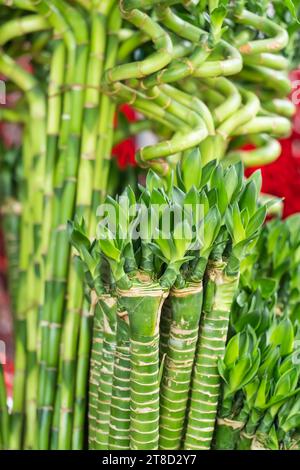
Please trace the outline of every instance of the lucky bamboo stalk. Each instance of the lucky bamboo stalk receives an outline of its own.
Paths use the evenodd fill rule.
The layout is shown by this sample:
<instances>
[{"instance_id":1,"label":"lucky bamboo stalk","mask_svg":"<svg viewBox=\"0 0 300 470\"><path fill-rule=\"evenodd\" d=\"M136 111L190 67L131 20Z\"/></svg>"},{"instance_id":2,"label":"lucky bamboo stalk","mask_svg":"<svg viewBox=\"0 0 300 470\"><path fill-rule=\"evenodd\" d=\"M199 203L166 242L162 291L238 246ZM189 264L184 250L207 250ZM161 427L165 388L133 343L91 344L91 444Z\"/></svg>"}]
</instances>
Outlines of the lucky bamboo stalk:
<instances>
[{"instance_id":1,"label":"lucky bamboo stalk","mask_svg":"<svg viewBox=\"0 0 300 470\"><path fill-rule=\"evenodd\" d=\"M89 55L84 108L84 123L82 135L81 150L81 158L79 163L76 202L76 212L88 219L89 215L89 207L91 203L92 187L92 179L95 155L96 139L95 133L98 121L99 95L98 85L102 73L103 61L103 57L105 49L105 19L106 12L110 7L110 2L106 2L96 14L93 20L91 31L91 35L92 41ZM68 296L67 310L64 323L64 334L68 337L72 336L72 343L67 343L64 347L64 353L66 356L65 368L67 372L72 362L74 369L76 365L76 356L77 338L79 334L80 323L78 323L81 304L83 299L82 278L76 273L76 269L71 261L69 276L68 290L72 290L72 294ZM71 376L72 380L70 385L69 378L62 388L61 417L61 421L59 442L60 448L70 448L71 444L71 434L73 414L73 405L75 389L75 368ZM68 426L63 425L64 418L68 422ZM89 189L87 192L87 185ZM90 181L89 185L86 184Z\"/></svg>"}]
</instances>

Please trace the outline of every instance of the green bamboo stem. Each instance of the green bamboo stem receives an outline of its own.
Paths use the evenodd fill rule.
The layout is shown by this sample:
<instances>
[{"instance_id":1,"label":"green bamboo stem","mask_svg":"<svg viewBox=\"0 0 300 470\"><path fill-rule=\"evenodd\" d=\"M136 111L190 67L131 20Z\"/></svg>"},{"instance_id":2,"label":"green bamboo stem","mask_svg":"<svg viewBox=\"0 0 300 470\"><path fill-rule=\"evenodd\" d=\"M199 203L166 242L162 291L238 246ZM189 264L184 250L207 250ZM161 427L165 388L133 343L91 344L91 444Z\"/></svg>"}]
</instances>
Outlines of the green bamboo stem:
<instances>
[{"instance_id":1,"label":"green bamboo stem","mask_svg":"<svg viewBox=\"0 0 300 470\"><path fill-rule=\"evenodd\" d=\"M189 127L188 127L186 131L183 129L180 134L176 134L169 140L163 141L151 146L142 147L137 154L136 158L138 162L143 162L162 157L170 156L196 146L207 137L208 132L204 122L200 116L192 111L193 112L188 113L184 106L179 103L169 99L160 88L156 87L151 90L151 95L156 97L155 101L160 105L165 107L168 111L186 122Z\"/></svg>"},{"instance_id":2,"label":"green bamboo stem","mask_svg":"<svg viewBox=\"0 0 300 470\"><path fill-rule=\"evenodd\" d=\"M49 222L51 226L50 239L48 232L45 230L44 250L48 244L47 256L45 256L45 280L44 299L41 298L41 320L39 325L41 342L38 396L39 409L41 408L45 393L45 383L46 367L48 348L49 326L52 306L53 272L54 268L53 263L57 245L56 234L56 230L59 225L59 221L61 206L61 198L65 167L65 156L70 126L71 100L71 91L72 85L75 80L76 42L72 32L58 10L55 5L47 5L44 1L37 4L38 11L43 15L47 17L57 35L63 39L67 54L66 56L67 64L64 79L65 88L63 97L61 121L61 125L58 140L58 154L54 170L53 191L54 198L52 204L50 196L50 202L52 206L52 213ZM47 184L51 185L51 175L48 174ZM57 121L52 121L56 123L53 130L55 135L57 131ZM59 62L56 67L63 68L63 62ZM49 158L50 168L47 169L51 171L51 158ZM48 146L49 152L52 147ZM49 114L51 110L49 107Z\"/></svg>"},{"instance_id":3,"label":"green bamboo stem","mask_svg":"<svg viewBox=\"0 0 300 470\"><path fill-rule=\"evenodd\" d=\"M227 79L223 77L218 77L214 79L209 79L203 80L209 87L221 92L227 98L214 109L212 113L214 120L216 126L225 120L230 116L236 112L240 106L242 101L240 93L238 89L232 82Z\"/></svg>"},{"instance_id":4,"label":"green bamboo stem","mask_svg":"<svg viewBox=\"0 0 300 470\"><path fill-rule=\"evenodd\" d=\"M32 192L33 199L32 203L34 214L34 223L36 226L36 232L40 231L42 204L44 165L44 158L45 146L44 137L45 133L44 130L45 108L44 96L36 79L26 72L12 60L9 56L2 54L1 59L1 70L24 91L29 105L32 124L30 128L32 133L31 135L33 147L32 151L35 157L32 163L35 176L34 180L34 186ZM35 244L39 250L39 240L40 236L37 232ZM2 38L2 46L7 37ZM36 259L35 263L39 262ZM36 189L37 194L34 193Z\"/></svg>"},{"instance_id":5,"label":"green bamboo stem","mask_svg":"<svg viewBox=\"0 0 300 470\"><path fill-rule=\"evenodd\" d=\"M125 450L130 448L130 361L130 339L128 314L120 309L117 313L116 348L114 363L112 389L112 394L110 412L109 439L109 449L114 450Z\"/></svg>"},{"instance_id":6,"label":"green bamboo stem","mask_svg":"<svg viewBox=\"0 0 300 470\"><path fill-rule=\"evenodd\" d=\"M59 430L60 419L61 401L62 374L62 360L60 360L59 367L58 377L56 390L54 406L53 418L51 426L50 449L53 450L58 450Z\"/></svg>"},{"instance_id":7,"label":"green bamboo stem","mask_svg":"<svg viewBox=\"0 0 300 470\"><path fill-rule=\"evenodd\" d=\"M175 131L183 125L182 121L169 113L163 109L155 103L148 97L144 94L140 92L128 87L124 85L119 85L115 92L109 94L113 97L115 96L119 100L126 103L130 103L135 109L141 112L145 116L149 118L162 124L168 128Z\"/></svg>"},{"instance_id":8,"label":"green bamboo stem","mask_svg":"<svg viewBox=\"0 0 300 470\"><path fill-rule=\"evenodd\" d=\"M142 78L163 68L168 65L172 58L173 48L171 39L164 29L162 28L146 14L136 9L128 11L124 10L124 3L121 1L120 6L122 17L138 28L150 37L157 51L151 54L145 59L140 61L119 65L109 70L105 74L104 81L109 84L132 78Z\"/></svg>"},{"instance_id":9,"label":"green bamboo stem","mask_svg":"<svg viewBox=\"0 0 300 470\"><path fill-rule=\"evenodd\" d=\"M64 44L60 38L56 42L52 56L50 67L50 72L48 92L47 129L47 142L46 159L45 182L44 207L45 220L43 224L42 241L42 251L44 259L46 260L47 251L49 247L52 222L52 218L54 199L54 171L57 160L59 134L61 124L62 98L62 87L64 83L64 64L66 57L66 53Z\"/></svg>"},{"instance_id":10,"label":"green bamboo stem","mask_svg":"<svg viewBox=\"0 0 300 470\"><path fill-rule=\"evenodd\" d=\"M159 359L160 365L165 360L168 348L168 342L172 319L171 300L170 296L168 296L163 304L160 322L159 348Z\"/></svg>"},{"instance_id":11,"label":"green bamboo stem","mask_svg":"<svg viewBox=\"0 0 300 470\"><path fill-rule=\"evenodd\" d=\"M295 111L295 106L289 99L285 99L275 98L274 99L267 101L263 102L263 108L272 113L278 114L288 118L290 118L294 115Z\"/></svg>"},{"instance_id":12,"label":"green bamboo stem","mask_svg":"<svg viewBox=\"0 0 300 470\"><path fill-rule=\"evenodd\" d=\"M221 40L219 46L223 53L223 55L226 59L215 61L209 60L197 69L195 71L193 74L194 77L200 78L206 78L220 76L220 75L225 76L237 74L242 70L242 59L240 54L237 49L232 46L225 41Z\"/></svg>"},{"instance_id":13,"label":"green bamboo stem","mask_svg":"<svg viewBox=\"0 0 300 470\"><path fill-rule=\"evenodd\" d=\"M37 348L40 337L37 327L37 305L43 301L37 297L43 293L42 284L36 291L37 298L35 302L36 306L28 315L28 340L30 343L28 346L29 353L28 354L28 365L31 369L31 378L28 376L27 384L26 397L27 417L25 435L25 444L26 448L32 448L36 446L36 435L37 431L36 422L37 392L37 382L38 384L37 367L38 353ZM55 99L55 105L58 105L58 109L54 110L50 105L48 111L48 131L46 159L46 174L44 203L45 217L46 222L43 226L40 237L41 242L40 251L41 255L47 251L47 245L45 242L45 233L49 227L48 223L51 219L51 207L49 199L51 198L51 184L49 180L49 166L53 165L53 160L55 157L56 136L52 134L53 125L57 124L56 128L59 129L59 116L56 124L56 115L60 112L59 103L59 94L57 99ZM60 49L58 53L53 55L54 66L56 64L58 56L61 60L63 51ZM51 86L58 92L54 82ZM53 122L49 122L52 118Z\"/></svg>"},{"instance_id":14,"label":"green bamboo stem","mask_svg":"<svg viewBox=\"0 0 300 470\"><path fill-rule=\"evenodd\" d=\"M109 170L109 163L111 156L111 151L113 143L113 124L115 109L115 105L110 96L102 95L100 103L99 118L97 132L96 156L92 188L93 192L92 197L92 208L90 213L89 228L89 234L95 233L96 221L96 212L100 203L103 202L106 195L107 181ZM104 71L111 69L115 65L119 43L117 33L121 26L121 17L118 9L115 5L111 11L108 20L107 28L108 38L105 55Z\"/></svg>"},{"instance_id":15,"label":"green bamboo stem","mask_svg":"<svg viewBox=\"0 0 300 470\"><path fill-rule=\"evenodd\" d=\"M208 132L205 122L200 115L187 107L181 103L176 99L179 94L176 89L175 89L168 85L169 94L165 93L165 89L162 87L157 87L155 86L147 93L157 104L163 107L171 114L177 117L189 127L194 130L197 127L202 129L206 131L205 139ZM182 91L180 95L183 95Z\"/></svg>"},{"instance_id":16,"label":"green bamboo stem","mask_svg":"<svg viewBox=\"0 0 300 470\"><path fill-rule=\"evenodd\" d=\"M178 89L169 85L162 85L160 88L162 91L182 105L198 114L204 122L206 126L207 130L210 135L214 135L215 131L214 120L213 122L213 117L208 107L199 99L195 96L191 96L188 93Z\"/></svg>"},{"instance_id":17,"label":"green bamboo stem","mask_svg":"<svg viewBox=\"0 0 300 470\"><path fill-rule=\"evenodd\" d=\"M157 15L159 20L169 29L177 35L194 43L198 43L205 32L205 31L196 26L192 24L180 17L170 8L166 2L161 2L155 9Z\"/></svg>"},{"instance_id":18,"label":"green bamboo stem","mask_svg":"<svg viewBox=\"0 0 300 470\"><path fill-rule=\"evenodd\" d=\"M256 134L267 133L276 136L281 137L290 135L291 129L291 124L290 120L284 117L276 116L258 116L239 127L234 131L234 135L239 135Z\"/></svg>"},{"instance_id":19,"label":"green bamboo stem","mask_svg":"<svg viewBox=\"0 0 300 470\"><path fill-rule=\"evenodd\" d=\"M205 61L211 52L206 39L200 47L196 47L190 56L174 60L170 63L168 67L161 70L160 71L150 75L146 78L140 81L140 86L143 88L150 88L157 85L175 82L184 78L192 74L200 68Z\"/></svg>"},{"instance_id":20,"label":"green bamboo stem","mask_svg":"<svg viewBox=\"0 0 300 470\"><path fill-rule=\"evenodd\" d=\"M248 65L259 65L271 68L275 70L288 70L289 65L288 60L284 57L276 54L266 53L261 53L253 55L243 55L243 62Z\"/></svg>"},{"instance_id":21,"label":"green bamboo stem","mask_svg":"<svg viewBox=\"0 0 300 470\"><path fill-rule=\"evenodd\" d=\"M291 90L291 84L288 78L286 73L278 71L268 68L260 66L244 66L242 70L237 74L237 78L239 78L247 82L260 83L264 82L264 87L268 88L275 91L279 97L288 95Z\"/></svg>"},{"instance_id":22,"label":"green bamboo stem","mask_svg":"<svg viewBox=\"0 0 300 470\"><path fill-rule=\"evenodd\" d=\"M43 393L42 384L45 371L47 341L46 340L46 334L48 326L49 315L44 305L45 295L45 290L44 286L48 287L47 281L48 279L49 263L48 252L53 254L55 247L53 241L51 246L51 233L56 196L54 191L55 183L54 175L59 153L59 136L61 127L64 128L64 122L62 118L63 99L62 88L65 78L64 63L66 59L66 49L63 41L59 38L56 38L50 66L50 79L48 89L47 133L46 156L44 204L44 220L42 230L42 254L44 262L44 283L41 289L39 305L38 344L38 352L39 372L37 398L39 407Z\"/></svg>"},{"instance_id":23,"label":"green bamboo stem","mask_svg":"<svg viewBox=\"0 0 300 470\"><path fill-rule=\"evenodd\" d=\"M29 15L11 20L2 25L1 29L0 38L0 45L2 46L6 43L11 40L29 33L46 30L50 26L46 19L42 17L35 14L36 15Z\"/></svg>"},{"instance_id":24,"label":"green bamboo stem","mask_svg":"<svg viewBox=\"0 0 300 470\"><path fill-rule=\"evenodd\" d=\"M1 60L3 60L2 64L6 74L25 92L29 105L31 118L29 123L29 127L31 134L32 154L30 174L35 176L31 180L30 190L28 194L29 202L32 212L31 216L33 227L33 244L31 248L30 264L27 267L28 296L27 317L28 330L27 337L28 363L27 362L28 377L26 384L26 414L32 417L26 424L31 423L30 428L29 446L32 446L35 438L35 420L32 421L36 383L36 377L37 371L35 366L36 360L36 344L37 340L36 333L37 309L38 300L37 297L41 287L41 228L43 217L43 191L45 140L45 104L43 95L35 78L18 66L8 56L2 55ZM15 393L21 393L22 388Z\"/></svg>"},{"instance_id":25,"label":"green bamboo stem","mask_svg":"<svg viewBox=\"0 0 300 470\"><path fill-rule=\"evenodd\" d=\"M203 314L201 319L199 339L197 347L193 378L192 383L190 404L184 445L185 449L209 449L214 430L220 387L220 379L218 371L218 359L224 355L231 304L238 285L239 275L235 273L226 273L226 262L220 261L214 261L208 268L207 274L208 278L204 296Z\"/></svg>"},{"instance_id":26,"label":"green bamboo stem","mask_svg":"<svg viewBox=\"0 0 300 470\"><path fill-rule=\"evenodd\" d=\"M33 244L31 247L31 257L27 258L26 267L26 274L21 275L26 278L28 291L27 296L28 301L27 308L27 314L28 332L27 339L28 361L28 379L26 383L27 407L26 413L30 413L32 396L36 382L36 370L35 366L36 358L36 336L37 298L41 283L41 234L42 216L44 163L45 143L44 138L45 134L44 130L45 118L45 104L43 95L35 78L25 71L19 66L8 56L3 54L0 59L0 66L3 72L23 90L27 99L30 111L29 131L32 148L31 153L30 162L28 166L29 173L34 175L28 193L28 203L32 212L32 235ZM20 396L19 401L16 399L18 410L16 420L22 420L20 407L24 399ZM34 425L32 426L31 443L34 441ZM15 440L12 445L14 447L20 445L20 437L17 444ZM19 396L23 389L23 385L16 392ZM16 427L22 426L21 421ZM24 364L22 357L19 361ZM21 355L21 348L17 348Z\"/></svg>"},{"instance_id":27,"label":"green bamboo stem","mask_svg":"<svg viewBox=\"0 0 300 470\"><path fill-rule=\"evenodd\" d=\"M233 115L228 117L226 120L219 125L216 132L225 140L233 133L235 129L242 125L246 123L256 116L260 106L260 102L254 93L245 90L241 90L242 97L245 102L243 106Z\"/></svg>"},{"instance_id":28,"label":"green bamboo stem","mask_svg":"<svg viewBox=\"0 0 300 470\"><path fill-rule=\"evenodd\" d=\"M208 60L200 65L194 70L192 66L190 73L191 72L194 77L215 77L219 75L231 75L239 72L242 68L242 59L237 49L233 47L222 39L217 46L222 50L225 60L211 61ZM197 44L205 32L199 28L180 18L169 8L168 9L163 5L157 8L158 16L169 29L180 36Z\"/></svg>"},{"instance_id":29,"label":"green bamboo stem","mask_svg":"<svg viewBox=\"0 0 300 470\"><path fill-rule=\"evenodd\" d=\"M60 410L59 415L59 423L58 446L58 450L70 450L72 445L73 415L73 408L75 392L76 374L77 345L79 333L81 307L78 308L78 299L82 300L83 294L83 285L82 283L83 273L79 266L75 265L81 262L75 260L71 260L74 269L71 271L69 279L70 283L70 287L68 291L68 300L65 315L62 336L62 342L63 346L61 352L62 369L61 376Z\"/></svg>"},{"instance_id":30,"label":"green bamboo stem","mask_svg":"<svg viewBox=\"0 0 300 470\"><path fill-rule=\"evenodd\" d=\"M215 136L215 127L212 113L205 103L196 96L191 96L191 88L185 81L181 85L185 93L168 85L163 85L162 90L169 96L173 97L183 105L199 114L205 123L209 134L206 138L201 141L199 146L204 164L220 156L221 154L218 149L219 144L219 140L218 136Z\"/></svg>"},{"instance_id":31,"label":"green bamboo stem","mask_svg":"<svg viewBox=\"0 0 300 470\"><path fill-rule=\"evenodd\" d=\"M249 414L249 418L246 425L240 434L236 447L237 450L250 450L251 448L252 442L254 438L256 430L263 415L263 411L253 408L250 412Z\"/></svg>"},{"instance_id":32,"label":"green bamboo stem","mask_svg":"<svg viewBox=\"0 0 300 470\"><path fill-rule=\"evenodd\" d=\"M180 289L173 288L170 293L171 307L171 323L169 333L169 337L160 390L160 428L159 447L164 450L168 449L172 450L181 448L182 443L187 405L189 394L190 384L193 367L195 351L197 343L203 291L201 282L196 284L190 283L184 288Z\"/></svg>"},{"instance_id":33,"label":"green bamboo stem","mask_svg":"<svg viewBox=\"0 0 300 470\"><path fill-rule=\"evenodd\" d=\"M89 385L88 421L88 439L89 449L95 449L97 426L96 419L97 421L97 409L98 389L99 385L103 342L103 323L102 312L99 305L98 306L96 301L93 323L92 342L90 362Z\"/></svg>"}]
</instances>

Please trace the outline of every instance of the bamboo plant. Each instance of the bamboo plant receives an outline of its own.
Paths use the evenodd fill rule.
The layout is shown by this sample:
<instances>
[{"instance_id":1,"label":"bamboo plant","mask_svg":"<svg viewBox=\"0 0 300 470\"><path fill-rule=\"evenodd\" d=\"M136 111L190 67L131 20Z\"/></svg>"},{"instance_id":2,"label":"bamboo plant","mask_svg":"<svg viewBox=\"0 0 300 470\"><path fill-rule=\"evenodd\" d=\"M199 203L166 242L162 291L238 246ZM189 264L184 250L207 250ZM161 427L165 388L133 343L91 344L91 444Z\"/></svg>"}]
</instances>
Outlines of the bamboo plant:
<instances>
[{"instance_id":1,"label":"bamboo plant","mask_svg":"<svg viewBox=\"0 0 300 470\"><path fill-rule=\"evenodd\" d=\"M253 2L212 2L176 0L94 0L16 0L8 2L1 0L0 71L6 78L7 90L22 96L10 107L1 109L1 119L20 122L23 130L16 193L19 202L8 208L21 210L20 214L7 214L6 205L2 210L5 220L18 218L18 288L12 286L16 336L13 404L9 430L9 448L80 449L86 445L85 430L88 422L90 448L165 448L195 445L193 409L202 348L207 346L206 317L215 317L223 290L229 292L225 307L224 336L226 332L231 301L238 282L240 261L244 264L241 246L251 241L264 216L264 209L255 210L260 181L256 174L248 183L243 182L240 159L248 165L269 163L278 157L281 147L275 139L289 134L294 107L286 98L290 90L287 73L290 62L288 56L294 34L286 25L294 20L292 14L286 16L286 6L274 2L273 17L263 4L254 6ZM89 243L97 231L97 207L105 201L122 214L121 200L106 200L107 193L113 190L111 156L113 143L145 129L154 131L158 138L153 144L138 148L136 154L141 180L145 177L144 167L151 167L156 173L148 173L146 187L134 195L147 214L157 202L173 207L189 205L186 228L196 225L195 205L201 204L203 223L181 249L174 238L168 246L160 234L154 240L149 232L143 243L119 240L116 246L100 234L95 244ZM292 310L293 319L298 314L296 261L291 279L278 253L273 262L284 278L277 308ZM154 399L151 417L139 413L142 396L138 383L140 356L148 354L144 348L148 340L153 346L153 362L148 364L155 378L151 383L142 383ZM91 258L77 257L78 243L71 249L66 223L76 216L85 220L85 227L77 221L72 230L82 235ZM125 126L115 122L116 109L126 101L139 113L137 123ZM151 318L157 320L143 333L134 329L144 302ZM26 71L19 63L24 52L31 60L33 75ZM250 141L257 147L248 154L240 148ZM270 255L275 242L272 237L267 248ZM144 424L148 426L148 435L139 433ZM122 192L126 181L117 175ZM200 320L203 339L196 331ZM128 189L127 196L134 203L133 192ZM177 374L182 374L182 384L177 384ZM284 236L279 247L283 257ZM146 299L134 310L144 294ZM292 293L290 303L285 292ZM192 401L187 400L192 387ZM223 339L218 347L223 351Z\"/></svg>"}]
</instances>

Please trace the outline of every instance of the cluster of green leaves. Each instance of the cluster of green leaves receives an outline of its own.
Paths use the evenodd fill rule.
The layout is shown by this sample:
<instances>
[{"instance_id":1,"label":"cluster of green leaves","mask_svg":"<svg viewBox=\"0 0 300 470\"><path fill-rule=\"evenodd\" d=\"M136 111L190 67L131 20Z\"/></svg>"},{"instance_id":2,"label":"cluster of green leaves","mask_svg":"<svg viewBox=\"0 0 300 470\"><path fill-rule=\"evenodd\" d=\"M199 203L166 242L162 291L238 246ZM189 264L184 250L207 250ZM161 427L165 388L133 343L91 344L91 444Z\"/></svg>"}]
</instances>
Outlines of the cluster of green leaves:
<instances>
[{"instance_id":1,"label":"cluster of green leaves","mask_svg":"<svg viewBox=\"0 0 300 470\"><path fill-rule=\"evenodd\" d=\"M254 253L250 257L254 265L244 272L241 278L240 289L232 306L231 319L231 338L227 345L224 360L219 362L219 371L224 381L223 390L223 413L227 413L233 418L243 410L242 414L247 431L247 425L253 434L256 430L256 438L265 446L273 449L291 446L292 438L299 426L300 388L300 336L299 307L300 296L298 280L299 268L300 217L296 215L284 221L274 220L266 224L256 245ZM225 406L229 400L230 406ZM283 292L288 289L289 294Z\"/></svg>"},{"instance_id":2,"label":"cluster of green leaves","mask_svg":"<svg viewBox=\"0 0 300 470\"><path fill-rule=\"evenodd\" d=\"M246 265L241 280L242 287L250 286L253 291L259 283L266 291L266 295L274 293L274 286L276 286L277 306L281 311L294 319L300 321L300 306L299 302L300 296L299 284L300 238L300 217L298 213L283 221L275 219L267 223L249 259L248 267Z\"/></svg>"},{"instance_id":3,"label":"cluster of green leaves","mask_svg":"<svg viewBox=\"0 0 300 470\"><path fill-rule=\"evenodd\" d=\"M261 181L259 173L255 173L247 183L244 179L242 163L224 167L215 160L203 166L199 149L193 149L184 153L182 161L168 180L163 179L150 169L146 178L145 186L139 186L138 198L129 186L120 196L115 198L107 197L99 215L99 221L96 240L91 244L86 234L83 221L70 223L70 239L94 278L101 254L108 260L116 284L133 275L139 269L144 269L143 260L147 257L150 273L155 279L159 279L164 287L171 287L184 265L184 272L190 275L197 259L208 259L221 234L224 246L234 259L241 258L245 255L247 247L256 239L265 216L266 207L259 207L257 202Z\"/></svg>"}]
</instances>

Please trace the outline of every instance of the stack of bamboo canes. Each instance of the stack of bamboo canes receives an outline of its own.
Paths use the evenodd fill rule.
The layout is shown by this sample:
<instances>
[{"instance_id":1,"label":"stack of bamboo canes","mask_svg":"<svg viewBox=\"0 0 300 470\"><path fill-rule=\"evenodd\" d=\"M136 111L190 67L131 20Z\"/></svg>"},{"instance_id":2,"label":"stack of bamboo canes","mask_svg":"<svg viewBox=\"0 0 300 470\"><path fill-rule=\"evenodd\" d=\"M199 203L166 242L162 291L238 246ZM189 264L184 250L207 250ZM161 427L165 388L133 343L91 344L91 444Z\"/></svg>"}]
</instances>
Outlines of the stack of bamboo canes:
<instances>
[{"instance_id":1,"label":"stack of bamboo canes","mask_svg":"<svg viewBox=\"0 0 300 470\"><path fill-rule=\"evenodd\" d=\"M283 222L277 220L267 224L261 235L255 251L252 256L256 258L255 271L248 266L241 279L240 290L233 305L231 321L234 334L227 345L224 360L218 365L224 381L223 391L216 435L215 447L219 449L299 449L299 357L299 234L300 222L299 215L294 215Z\"/></svg>"},{"instance_id":2,"label":"stack of bamboo canes","mask_svg":"<svg viewBox=\"0 0 300 470\"><path fill-rule=\"evenodd\" d=\"M99 423L108 411L98 398L99 393L108 393L106 380L122 381L123 377L102 374L102 347L113 348L112 337L105 338L102 319L120 324L120 348L115 352L126 365L128 346L128 328L120 316L118 305L105 290L96 271L90 275L70 245L66 222L77 217L85 221L85 236L89 240L95 236L97 223L96 208L104 202L109 186L111 150L114 142L142 129L154 129L159 139L156 144L139 149L135 158L141 167L150 167L164 177L159 184L179 187L178 194L191 191L191 185L186 186L184 164L194 173L205 175L207 188L200 188L201 176L193 182L199 201L224 228L216 239L216 258L208 276L213 291L217 279L224 274L223 251L229 239L236 245L236 222L246 238L245 229L254 212L254 206L242 215L244 202L234 194L234 180L241 183L241 166L224 167L241 159L249 163L250 156L237 149L250 138L258 147L252 153L252 163L269 162L278 156L280 148L274 137L288 134L294 107L286 98L290 89L287 74L288 63L281 54L289 40L286 30L273 21L247 9L242 1L226 7L217 1L73 0L15 0L8 2L1 0L3 20L0 36L0 73L5 76L8 89L21 91L22 96L12 109L0 109L3 120L20 122L23 128L17 179L10 170L1 211L7 229L6 236L11 268L11 288L15 322L15 370L13 404L9 421L8 446L13 449L81 449L85 444L86 409L88 405L92 447L99 444ZM145 119L131 127L114 130L115 108L122 102L130 103ZM157 283L157 296L150 296L154 304L171 289L182 265L194 263L183 254L181 259L172 260L169 274ZM161 266L152 267L152 248L148 247L149 239L141 249L142 259L137 261L134 246L125 257L133 273L137 268L159 274ZM181 303L181 289L194 289L193 283L202 281L210 250L188 280L191 286L175 285L174 302ZM23 44L34 65L34 74L28 72L17 63ZM228 274L233 293L237 279L237 267L230 264ZM110 267L116 288L131 291L129 284L118 285L120 272ZM161 349L161 357L167 368L172 363L171 354ZM162 348L169 333L167 319L160 336ZM192 427L188 428L186 446L194 446ZM259 185L255 177L249 185L256 198ZM182 158L185 162L176 175L175 166ZM162 261L171 261L160 245ZM169 193L168 205L175 203L175 196ZM113 367L112 356L108 355L108 371ZM197 285L196 293L201 303L201 289ZM214 251L213 238L209 238L209 248ZM162 378L162 386L167 389L168 379ZM156 181L157 176L150 172L149 180ZM215 315L210 309L208 297L207 315ZM171 438L166 431L164 447ZM89 400L87 394L90 363ZM196 390L191 399L198 400ZM256 75L265 81L257 83ZM18 181L17 190L11 181ZM146 206L148 188L144 193ZM227 319L222 327L226 333Z\"/></svg>"}]
</instances>

